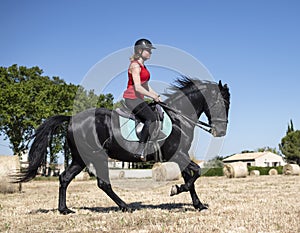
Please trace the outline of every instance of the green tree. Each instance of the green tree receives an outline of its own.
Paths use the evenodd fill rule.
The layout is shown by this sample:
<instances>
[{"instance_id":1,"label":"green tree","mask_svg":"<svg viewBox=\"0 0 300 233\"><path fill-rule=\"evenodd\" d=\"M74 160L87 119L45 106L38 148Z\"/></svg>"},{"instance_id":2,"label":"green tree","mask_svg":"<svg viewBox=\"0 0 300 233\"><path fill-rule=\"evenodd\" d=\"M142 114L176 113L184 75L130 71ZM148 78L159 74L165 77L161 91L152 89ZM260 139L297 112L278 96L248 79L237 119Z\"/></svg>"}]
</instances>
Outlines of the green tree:
<instances>
[{"instance_id":1,"label":"green tree","mask_svg":"<svg viewBox=\"0 0 300 233\"><path fill-rule=\"evenodd\" d=\"M72 84L68 84L63 80L58 77L49 78L48 76L43 76L43 71L38 67L29 68L22 66L13 65L7 68L0 66L0 135L5 135L5 139L9 139L11 145L10 146L14 153L19 155L28 149L28 145L34 133L34 129L41 124L44 119L54 115L70 115L74 114L73 109L86 109L90 107L106 107L111 109L113 105L113 96L110 94L97 96L93 91L84 91L82 87ZM58 159L54 156L64 147L62 141L63 136L61 133L51 139L50 154L50 161L55 161Z\"/></svg>"},{"instance_id":2,"label":"green tree","mask_svg":"<svg viewBox=\"0 0 300 233\"><path fill-rule=\"evenodd\" d=\"M287 133L286 131L287 134L294 131L294 128L292 120L290 120L290 124L288 126Z\"/></svg>"},{"instance_id":3,"label":"green tree","mask_svg":"<svg viewBox=\"0 0 300 233\"><path fill-rule=\"evenodd\" d=\"M221 156L215 156L215 157L211 159L206 162L205 162L204 166L207 168L212 168L223 167L223 159L225 159Z\"/></svg>"},{"instance_id":4,"label":"green tree","mask_svg":"<svg viewBox=\"0 0 300 233\"><path fill-rule=\"evenodd\" d=\"M280 154L278 150L276 148L272 148L268 146L261 148L259 148L255 151L260 152L267 152L265 151L271 152L275 154L279 154L278 155Z\"/></svg>"},{"instance_id":5,"label":"green tree","mask_svg":"<svg viewBox=\"0 0 300 233\"><path fill-rule=\"evenodd\" d=\"M57 77L51 78L42 75L43 71L37 67L28 68L21 66L14 65L8 68L0 67L0 79L1 83L0 96L0 133L8 138L11 144L10 147L15 154L20 154L28 149L28 144L34 132L34 129L40 124L43 119L55 114L68 114L71 109L70 107L66 108L70 102L70 98L72 98L70 88L73 89L74 87L65 84L65 82Z\"/></svg>"},{"instance_id":6,"label":"green tree","mask_svg":"<svg viewBox=\"0 0 300 233\"><path fill-rule=\"evenodd\" d=\"M286 136L281 139L281 143L279 144L279 148L281 152L289 162L295 162L300 165L300 130L295 130L287 133Z\"/></svg>"},{"instance_id":7,"label":"green tree","mask_svg":"<svg viewBox=\"0 0 300 233\"><path fill-rule=\"evenodd\" d=\"M83 87L79 86L78 87L76 91L76 94L73 101L73 114L83 111L89 108L99 108L103 107L109 109L113 109L113 102L114 98L112 94L100 94L98 97L94 92L94 90L85 90Z\"/></svg>"}]
</instances>

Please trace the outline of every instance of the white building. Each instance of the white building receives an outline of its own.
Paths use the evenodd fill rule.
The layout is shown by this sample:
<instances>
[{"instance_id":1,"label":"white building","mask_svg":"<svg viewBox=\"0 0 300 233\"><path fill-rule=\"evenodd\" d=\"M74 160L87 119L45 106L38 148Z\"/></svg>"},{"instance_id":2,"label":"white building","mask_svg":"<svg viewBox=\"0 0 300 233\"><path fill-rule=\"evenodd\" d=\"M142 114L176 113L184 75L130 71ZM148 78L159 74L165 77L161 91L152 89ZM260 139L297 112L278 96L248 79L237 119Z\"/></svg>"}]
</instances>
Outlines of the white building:
<instances>
[{"instance_id":1,"label":"white building","mask_svg":"<svg viewBox=\"0 0 300 233\"><path fill-rule=\"evenodd\" d=\"M227 158L223 160L224 163L228 163L237 162L239 161L247 163L247 166L269 167L283 166L287 163L283 160L283 157L281 156L268 151L264 152L246 153L236 154Z\"/></svg>"}]
</instances>

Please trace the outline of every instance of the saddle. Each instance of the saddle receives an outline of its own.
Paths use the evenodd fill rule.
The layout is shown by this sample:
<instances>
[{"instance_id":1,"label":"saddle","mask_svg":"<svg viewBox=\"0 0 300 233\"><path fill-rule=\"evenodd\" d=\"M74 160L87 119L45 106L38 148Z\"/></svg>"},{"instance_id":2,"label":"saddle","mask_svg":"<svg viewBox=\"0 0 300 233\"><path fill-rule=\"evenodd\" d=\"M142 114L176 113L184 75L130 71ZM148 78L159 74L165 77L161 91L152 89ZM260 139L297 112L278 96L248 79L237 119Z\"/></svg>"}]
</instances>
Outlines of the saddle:
<instances>
[{"instance_id":1,"label":"saddle","mask_svg":"<svg viewBox=\"0 0 300 233\"><path fill-rule=\"evenodd\" d=\"M142 129L144 124L133 114L132 114L130 109L127 108L125 104L122 106L114 110L119 116L119 121L121 134L123 138L129 141L139 141L140 139ZM160 141L166 139L170 135L172 128L172 123L170 118L161 107L161 106L157 104L153 105L149 105L153 110L157 116L156 129L152 133L149 141Z\"/></svg>"}]
</instances>

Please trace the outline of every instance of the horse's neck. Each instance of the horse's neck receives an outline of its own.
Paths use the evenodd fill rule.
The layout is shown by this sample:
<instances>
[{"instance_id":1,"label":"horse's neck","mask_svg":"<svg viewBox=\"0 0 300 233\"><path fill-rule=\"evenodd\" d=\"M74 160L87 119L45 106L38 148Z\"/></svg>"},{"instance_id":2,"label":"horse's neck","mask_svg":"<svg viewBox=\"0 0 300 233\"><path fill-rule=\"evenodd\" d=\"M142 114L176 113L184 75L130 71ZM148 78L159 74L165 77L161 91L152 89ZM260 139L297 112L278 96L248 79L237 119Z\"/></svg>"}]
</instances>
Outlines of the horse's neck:
<instances>
[{"instance_id":1,"label":"horse's neck","mask_svg":"<svg viewBox=\"0 0 300 233\"><path fill-rule=\"evenodd\" d=\"M195 98L189 97L183 97L185 98L180 98L172 100L166 102L171 108L175 109L185 115L191 118L196 118L193 120L199 119L201 115L204 111L204 101L202 97Z\"/></svg>"}]
</instances>

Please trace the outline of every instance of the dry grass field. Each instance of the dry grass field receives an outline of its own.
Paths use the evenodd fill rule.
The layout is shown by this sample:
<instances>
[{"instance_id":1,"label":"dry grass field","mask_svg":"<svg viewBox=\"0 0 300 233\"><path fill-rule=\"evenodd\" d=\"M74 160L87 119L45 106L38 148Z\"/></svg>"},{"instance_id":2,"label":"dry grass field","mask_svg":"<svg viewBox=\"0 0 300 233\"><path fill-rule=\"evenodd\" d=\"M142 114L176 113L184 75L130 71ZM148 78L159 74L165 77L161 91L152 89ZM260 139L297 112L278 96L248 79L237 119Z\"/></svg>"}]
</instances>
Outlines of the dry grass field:
<instances>
[{"instance_id":1,"label":"dry grass field","mask_svg":"<svg viewBox=\"0 0 300 233\"><path fill-rule=\"evenodd\" d=\"M121 213L113 202L96 186L96 181L83 181L72 182L68 191L68 206L77 213L65 216L57 212L58 189L58 182L50 181L35 181L24 184L22 193L8 194L0 194L0 232L131 232L229 232L233 233L254 232L296 232L300 232L300 204L299 200L300 188L300 176L262 176L237 179L228 179L224 177L201 177L195 185L202 201L209 204L210 208L208 211L200 212L194 210L188 192L169 198L169 191L172 185L182 181L163 183L156 183L149 179L133 179L113 180L112 184L116 192L132 207L136 209L133 213Z\"/></svg>"}]
</instances>

